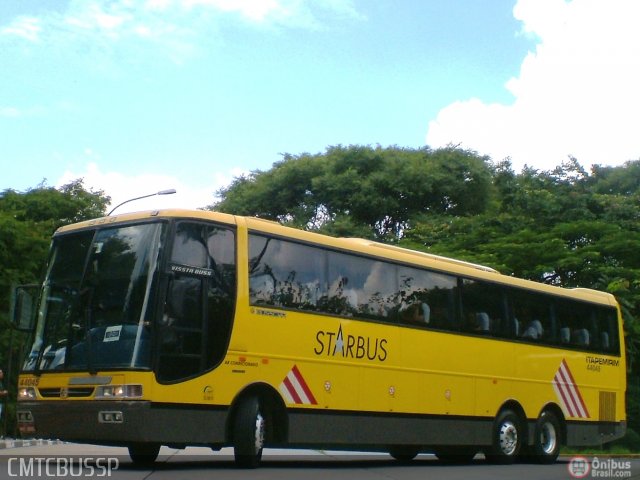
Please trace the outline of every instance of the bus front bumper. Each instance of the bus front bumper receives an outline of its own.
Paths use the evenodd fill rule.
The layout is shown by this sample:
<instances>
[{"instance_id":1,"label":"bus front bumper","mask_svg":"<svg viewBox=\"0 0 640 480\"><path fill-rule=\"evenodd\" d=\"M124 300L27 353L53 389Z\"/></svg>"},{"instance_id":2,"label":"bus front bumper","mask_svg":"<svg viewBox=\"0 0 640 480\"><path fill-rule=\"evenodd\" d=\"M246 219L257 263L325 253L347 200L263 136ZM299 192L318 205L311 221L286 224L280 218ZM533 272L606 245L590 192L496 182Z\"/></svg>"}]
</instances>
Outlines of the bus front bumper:
<instances>
[{"instance_id":1,"label":"bus front bumper","mask_svg":"<svg viewBox=\"0 0 640 480\"><path fill-rule=\"evenodd\" d=\"M219 446L225 443L227 408L179 404L158 404L147 401L35 401L31 402L19 402L17 408L18 426L23 436L47 439L56 439L72 442L108 445L125 445L138 442L149 443L184 445L208 445Z\"/></svg>"}]
</instances>

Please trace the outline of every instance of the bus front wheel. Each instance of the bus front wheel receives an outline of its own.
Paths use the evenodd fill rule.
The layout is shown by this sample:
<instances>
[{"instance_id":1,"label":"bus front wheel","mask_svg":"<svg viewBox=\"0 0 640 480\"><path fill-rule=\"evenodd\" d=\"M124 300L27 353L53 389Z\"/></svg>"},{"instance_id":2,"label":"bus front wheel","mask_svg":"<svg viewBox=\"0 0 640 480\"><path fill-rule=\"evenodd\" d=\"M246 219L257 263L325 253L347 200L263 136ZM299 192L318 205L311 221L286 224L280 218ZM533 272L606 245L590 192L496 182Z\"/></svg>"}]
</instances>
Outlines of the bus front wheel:
<instances>
[{"instance_id":1,"label":"bus front wheel","mask_svg":"<svg viewBox=\"0 0 640 480\"><path fill-rule=\"evenodd\" d=\"M418 454L419 452L416 447L406 446L395 446L390 449L389 454L396 460L400 462L405 463L412 461Z\"/></svg>"},{"instance_id":2,"label":"bus front wheel","mask_svg":"<svg viewBox=\"0 0 640 480\"><path fill-rule=\"evenodd\" d=\"M134 464L148 464L152 463L157 459L160 449L160 445L151 443L137 443L135 444L129 444L128 449L129 455Z\"/></svg>"},{"instance_id":3,"label":"bus front wheel","mask_svg":"<svg viewBox=\"0 0 640 480\"><path fill-rule=\"evenodd\" d=\"M455 464L470 464L478 451L477 447L468 446L470 447L462 446L448 446L437 448L434 453L439 460L444 463Z\"/></svg>"},{"instance_id":4,"label":"bus front wheel","mask_svg":"<svg viewBox=\"0 0 640 480\"><path fill-rule=\"evenodd\" d=\"M255 397L250 397L242 402L239 406L235 419L233 433L234 455L236 465L242 468L257 468L260 462L265 441L266 425L266 420L261 408L259 399Z\"/></svg>"},{"instance_id":5,"label":"bus front wheel","mask_svg":"<svg viewBox=\"0 0 640 480\"><path fill-rule=\"evenodd\" d=\"M522 424L517 414L511 410L507 409L500 413L494 422L492 444L488 449L485 454L488 460L494 463L507 464L513 463L517 457L522 445L524 433L521 428Z\"/></svg>"}]
</instances>

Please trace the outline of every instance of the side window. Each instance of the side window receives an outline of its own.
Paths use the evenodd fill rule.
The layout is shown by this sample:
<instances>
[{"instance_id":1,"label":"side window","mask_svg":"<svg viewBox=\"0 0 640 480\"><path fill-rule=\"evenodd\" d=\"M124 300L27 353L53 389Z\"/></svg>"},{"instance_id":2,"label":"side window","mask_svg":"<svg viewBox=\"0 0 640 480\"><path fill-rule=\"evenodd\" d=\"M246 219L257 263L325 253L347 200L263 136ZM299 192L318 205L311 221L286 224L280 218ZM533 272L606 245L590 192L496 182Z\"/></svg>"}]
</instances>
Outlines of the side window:
<instances>
[{"instance_id":1,"label":"side window","mask_svg":"<svg viewBox=\"0 0 640 480\"><path fill-rule=\"evenodd\" d=\"M555 302L555 307L559 330L559 340L562 345L576 347L582 349L591 350L597 336L593 330L594 325L593 310L589 305L567 299L560 299Z\"/></svg>"},{"instance_id":2,"label":"side window","mask_svg":"<svg viewBox=\"0 0 640 480\"><path fill-rule=\"evenodd\" d=\"M399 313L401 322L405 323L449 330L456 330L457 278L452 276L408 267L398 267L398 277Z\"/></svg>"},{"instance_id":3,"label":"side window","mask_svg":"<svg viewBox=\"0 0 640 480\"><path fill-rule=\"evenodd\" d=\"M617 312L615 309L602 307L598 309L598 321L600 328L599 335L600 345L600 351L614 355L620 355L620 340L618 334Z\"/></svg>"},{"instance_id":4,"label":"side window","mask_svg":"<svg viewBox=\"0 0 640 480\"><path fill-rule=\"evenodd\" d=\"M397 265L368 258L334 252L328 252L328 289L326 302L323 306L323 311L346 316L356 316L375 320L394 321L399 304L397 280Z\"/></svg>"},{"instance_id":5,"label":"side window","mask_svg":"<svg viewBox=\"0 0 640 480\"><path fill-rule=\"evenodd\" d=\"M330 251L328 266L328 292L326 305L323 311L346 316L353 316L370 310L369 299L365 289L365 284L371 273L372 267L372 261L365 258Z\"/></svg>"},{"instance_id":6,"label":"side window","mask_svg":"<svg viewBox=\"0 0 640 480\"><path fill-rule=\"evenodd\" d=\"M249 292L251 305L268 304L273 304L275 288L275 281L270 273L269 260L271 254L267 252L272 242L276 243L276 240L256 235L249 235Z\"/></svg>"},{"instance_id":7,"label":"side window","mask_svg":"<svg viewBox=\"0 0 640 480\"><path fill-rule=\"evenodd\" d=\"M616 309L596 306L566 299L556 301L556 307L559 325L559 332L560 342L564 345L584 350L613 354L619 354L619 344Z\"/></svg>"},{"instance_id":8,"label":"side window","mask_svg":"<svg viewBox=\"0 0 640 480\"><path fill-rule=\"evenodd\" d=\"M208 264L207 246L203 237L202 225L182 222L177 225L171 256L171 262L176 265L195 267L202 268L206 268Z\"/></svg>"},{"instance_id":9,"label":"side window","mask_svg":"<svg viewBox=\"0 0 640 480\"><path fill-rule=\"evenodd\" d=\"M463 331L481 334L489 334L499 336L510 328L506 319L506 306L504 292L500 286L490 283L464 279L462 283L462 327Z\"/></svg>"},{"instance_id":10,"label":"side window","mask_svg":"<svg viewBox=\"0 0 640 480\"><path fill-rule=\"evenodd\" d=\"M315 311L319 309L326 296L326 282L325 278L326 264L326 252L321 249L282 240L255 235L250 235L250 258L249 263L250 279L250 302L254 305L261 304Z\"/></svg>"},{"instance_id":11,"label":"side window","mask_svg":"<svg viewBox=\"0 0 640 480\"><path fill-rule=\"evenodd\" d=\"M398 265L374 259L325 249L256 234L249 234L249 292L251 304L307 310L343 316L421 325L450 330L458 330L457 319L458 290L457 277Z\"/></svg>"},{"instance_id":12,"label":"side window","mask_svg":"<svg viewBox=\"0 0 640 480\"><path fill-rule=\"evenodd\" d=\"M521 291L513 291L509 293L510 321L513 326L513 332L517 338L527 341L546 343L556 343L556 321L553 315L552 303L549 297L535 292Z\"/></svg>"},{"instance_id":13,"label":"side window","mask_svg":"<svg viewBox=\"0 0 640 480\"><path fill-rule=\"evenodd\" d=\"M163 315L158 330L159 350L158 375L162 380L171 381L196 375L213 367L223 358L230 333L235 303L236 281L235 254L235 236L232 230L207 224L184 221L177 224L169 266L171 275L168 285Z\"/></svg>"},{"instance_id":14,"label":"side window","mask_svg":"<svg viewBox=\"0 0 640 480\"><path fill-rule=\"evenodd\" d=\"M397 267L396 265L370 259L360 259L359 266L363 269L362 276L366 275L361 288L357 290L358 302L358 313L361 317L383 320L392 317L397 305L398 290L397 283ZM339 260L337 257L333 260Z\"/></svg>"}]
</instances>

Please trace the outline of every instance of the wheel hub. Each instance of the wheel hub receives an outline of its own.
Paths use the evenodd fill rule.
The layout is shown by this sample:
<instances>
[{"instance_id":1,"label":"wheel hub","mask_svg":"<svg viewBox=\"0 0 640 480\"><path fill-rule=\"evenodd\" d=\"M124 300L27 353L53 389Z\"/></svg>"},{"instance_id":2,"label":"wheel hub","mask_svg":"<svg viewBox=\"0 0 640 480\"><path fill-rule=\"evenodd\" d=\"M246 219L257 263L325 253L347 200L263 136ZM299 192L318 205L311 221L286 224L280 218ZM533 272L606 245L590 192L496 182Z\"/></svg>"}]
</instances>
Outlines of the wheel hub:
<instances>
[{"instance_id":1,"label":"wheel hub","mask_svg":"<svg viewBox=\"0 0 640 480\"><path fill-rule=\"evenodd\" d=\"M265 421L263 416L259 412L256 417L255 428L255 451L258 452L262 449L264 445L265 433Z\"/></svg>"},{"instance_id":2,"label":"wheel hub","mask_svg":"<svg viewBox=\"0 0 640 480\"><path fill-rule=\"evenodd\" d=\"M514 454L516 450L518 443L518 434L516 426L511 422L505 422L501 427L499 431L499 439L500 447L504 455L510 456Z\"/></svg>"},{"instance_id":3,"label":"wheel hub","mask_svg":"<svg viewBox=\"0 0 640 480\"><path fill-rule=\"evenodd\" d=\"M556 431L553 425L549 421L543 425L540 434L540 445L542 450L545 454L549 454L553 453L556 448L557 444L557 436Z\"/></svg>"}]
</instances>

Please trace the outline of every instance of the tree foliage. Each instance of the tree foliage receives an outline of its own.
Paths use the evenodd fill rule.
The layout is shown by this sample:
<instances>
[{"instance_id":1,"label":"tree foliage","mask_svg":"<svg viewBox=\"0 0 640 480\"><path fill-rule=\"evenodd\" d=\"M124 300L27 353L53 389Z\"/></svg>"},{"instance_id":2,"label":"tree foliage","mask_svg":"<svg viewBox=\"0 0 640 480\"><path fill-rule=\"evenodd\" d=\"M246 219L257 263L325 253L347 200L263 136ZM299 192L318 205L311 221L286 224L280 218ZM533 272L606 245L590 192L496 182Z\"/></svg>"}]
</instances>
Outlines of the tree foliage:
<instances>
[{"instance_id":1,"label":"tree foliage","mask_svg":"<svg viewBox=\"0 0 640 480\"><path fill-rule=\"evenodd\" d=\"M0 316L6 311L9 288L11 284L35 281L39 276L44 263L51 235L60 226L104 215L105 210L110 198L100 191L85 190L81 178L63 186L58 189L42 184L23 193L10 189L0 193L0 270Z\"/></svg>"},{"instance_id":2,"label":"tree foliage","mask_svg":"<svg viewBox=\"0 0 640 480\"><path fill-rule=\"evenodd\" d=\"M322 154L286 155L267 172L257 171L237 179L228 187L218 192L222 199L208 208L245 215L254 215L313 230L337 233L352 229L365 236L389 240L400 238L405 230L411 227L412 219L421 214L467 215L482 212L486 206L491 185L491 175L487 161L472 152L451 148L432 151L427 148L416 150L396 147L378 148L358 146L329 148Z\"/></svg>"},{"instance_id":3,"label":"tree foliage","mask_svg":"<svg viewBox=\"0 0 640 480\"><path fill-rule=\"evenodd\" d=\"M640 280L640 258L635 253L640 243L640 191L617 190L607 186L608 193L603 193L603 182L608 183L609 175L601 179L598 167L589 176L574 159L549 172L526 169L520 174L515 174L508 163L499 164L494 170L493 176L496 195L493 206L481 214L466 217L443 215L424 217L402 240L406 245L489 264L506 273L542 282L570 287L578 286L607 288L606 279L614 281L624 278L631 285ZM636 170L639 174L635 181L640 182L640 170ZM632 163L618 169L627 169Z\"/></svg>"},{"instance_id":4,"label":"tree foliage","mask_svg":"<svg viewBox=\"0 0 640 480\"><path fill-rule=\"evenodd\" d=\"M9 351L11 331L7 317L12 285L36 282L40 278L45 262L52 233L59 227L63 225L104 215L106 207L110 200L102 191L85 190L82 180L78 179L59 188L48 187L44 183L25 192L19 192L9 189L0 193L0 368L12 367L6 364L10 355ZM17 341L10 346L17 347Z\"/></svg>"}]
</instances>

